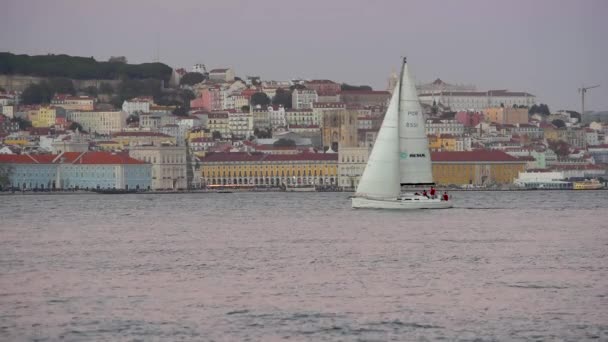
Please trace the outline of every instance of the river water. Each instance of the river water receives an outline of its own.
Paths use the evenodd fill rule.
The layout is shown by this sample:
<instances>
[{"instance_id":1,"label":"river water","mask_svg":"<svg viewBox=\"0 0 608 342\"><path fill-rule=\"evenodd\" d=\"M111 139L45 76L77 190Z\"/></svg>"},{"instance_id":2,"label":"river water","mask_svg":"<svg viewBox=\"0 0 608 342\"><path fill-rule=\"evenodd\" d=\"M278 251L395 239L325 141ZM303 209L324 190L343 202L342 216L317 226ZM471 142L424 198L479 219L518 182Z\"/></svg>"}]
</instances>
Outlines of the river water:
<instances>
[{"instance_id":1,"label":"river water","mask_svg":"<svg viewBox=\"0 0 608 342\"><path fill-rule=\"evenodd\" d=\"M518 340L608 341L608 191L454 192L456 209L429 211L352 210L346 193L262 193L130 195L0 195L0 341L82 341L103 340L124 341L177 340L212 341L388 341L462 340L467 341Z\"/></svg>"}]
</instances>

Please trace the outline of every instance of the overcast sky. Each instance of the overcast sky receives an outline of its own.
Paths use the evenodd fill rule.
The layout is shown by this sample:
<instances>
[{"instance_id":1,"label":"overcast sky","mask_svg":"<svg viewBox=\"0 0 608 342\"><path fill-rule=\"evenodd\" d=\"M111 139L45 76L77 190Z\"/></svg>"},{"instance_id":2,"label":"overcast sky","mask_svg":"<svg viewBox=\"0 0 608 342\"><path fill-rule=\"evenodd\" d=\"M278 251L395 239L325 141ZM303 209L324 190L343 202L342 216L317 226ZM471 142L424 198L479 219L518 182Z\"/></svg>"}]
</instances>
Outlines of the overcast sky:
<instances>
[{"instance_id":1,"label":"overcast sky","mask_svg":"<svg viewBox=\"0 0 608 342\"><path fill-rule=\"evenodd\" d=\"M204 63L209 67L233 66L238 76L259 75L264 79L323 78L355 84L368 84L377 89L385 89L389 72L399 66L400 57L405 54L418 81L431 81L438 77L449 83L475 84L479 90L506 89L531 92L553 109L568 108L580 110L580 96L576 90L582 84L601 84L601 88L589 90L586 109L608 110L608 0L508 0L433 1L287 0L108 0L98 1L64 0L2 0L0 4L0 51L33 54L60 53L94 57L100 61L114 55L125 55L131 63L155 61L158 39L160 60L170 66L191 68L194 63Z\"/></svg>"}]
</instances>

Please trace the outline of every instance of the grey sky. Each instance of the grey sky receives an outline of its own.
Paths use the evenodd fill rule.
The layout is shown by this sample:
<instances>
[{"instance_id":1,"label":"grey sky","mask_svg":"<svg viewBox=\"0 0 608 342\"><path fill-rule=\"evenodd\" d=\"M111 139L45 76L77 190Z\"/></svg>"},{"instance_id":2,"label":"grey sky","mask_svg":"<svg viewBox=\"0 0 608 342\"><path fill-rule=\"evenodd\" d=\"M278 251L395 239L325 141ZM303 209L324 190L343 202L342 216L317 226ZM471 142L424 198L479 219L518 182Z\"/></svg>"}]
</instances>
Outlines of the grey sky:
<instances>
[{"instance_id":1,"label":"grey sky","mask_svg":"<svg viewBox=\"0 0 608 342\"><path fill-rule=\"evenodd\" d=\"M210 67L232 66L241 77L248 74L261 75L264 79L325 78L356 84L368 84L383 90L391 70L398 66L400 55L407 55L417 80L430 81L438 77L448 82L474 84L481 90L506 88L531 92L553 109L565 108L580 109L580 97L576 90L582 84L602 84L601 88L588 91L587 109L608 109L608 0L596 0L422 1L392 1L268 0L246 1L220 0L106 0L102 1L70 0L2 0L0 7L0 51L32 54L61 53L94 57L102 61L113 55L124 55L132 62L146 62L155 60L157 36L160 43L160 60L174 67L190 67L199 61Z\"/></svg>"}]
</instances>

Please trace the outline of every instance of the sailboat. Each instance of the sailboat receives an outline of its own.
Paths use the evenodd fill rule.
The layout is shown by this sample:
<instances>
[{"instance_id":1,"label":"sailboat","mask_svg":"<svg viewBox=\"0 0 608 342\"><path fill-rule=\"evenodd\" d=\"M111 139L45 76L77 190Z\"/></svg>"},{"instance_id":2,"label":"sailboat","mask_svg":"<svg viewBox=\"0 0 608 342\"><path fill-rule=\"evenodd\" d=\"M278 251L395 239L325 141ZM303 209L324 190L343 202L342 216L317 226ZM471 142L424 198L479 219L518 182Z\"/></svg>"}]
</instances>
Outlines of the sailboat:
<instances>
[{"instance_id":1,"label":"sailboat","mask_svg":"<svg viewBox=\"0 0 608 342\"><path fill-rule=\"evenodd\" d=\"M399 80L394 90L384 119L373 148L355 194L352 198L352 208L398 209L440 209L452 207L452 201L445 201L440 198L431 198L413 193L402 193L401 187L424 187L434 185L432 174L432 168L427 136L425 130L425 120L415 87L415 83L409 71L406 58L404 57Z\"/></svg>"}]
</instances>

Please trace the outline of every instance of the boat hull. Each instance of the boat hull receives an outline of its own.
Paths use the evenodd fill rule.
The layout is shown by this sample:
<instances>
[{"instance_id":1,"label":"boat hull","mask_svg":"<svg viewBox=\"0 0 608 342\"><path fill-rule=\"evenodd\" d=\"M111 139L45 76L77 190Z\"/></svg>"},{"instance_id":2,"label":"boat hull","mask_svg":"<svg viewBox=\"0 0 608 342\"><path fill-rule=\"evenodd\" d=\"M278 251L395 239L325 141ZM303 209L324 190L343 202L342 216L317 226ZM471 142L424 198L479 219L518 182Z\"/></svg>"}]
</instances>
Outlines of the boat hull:
<instances>
[{"instance_id":1,"label":"boat hull","mask_svg":"<svg viewBox=\"0 0 608 342\"><path fill-rule=\"evenodd\" d=\"M400 210L423 209L445 209L452 208L453 206L451 201L445 201L438 199L419 198L415 199L410 198L404 199L385 200L377 199L373 199L362 197L352 197L352 208L382 209L395 209Z\"/></svg>"},{"instance_id":2,"label":"boat hull","mask_svg":"<svg viewBox=\"0 0 608 342\"><path fill-rule=\"evenodd\" d=\"M286 188L286 191L291 192L312 192L316 191L316 188L314 187L301 187L289 188L290 187Z\"/></svg>"}]
</instances>

